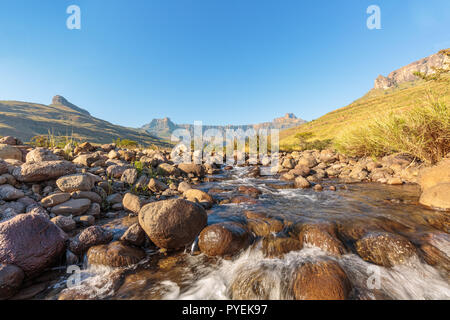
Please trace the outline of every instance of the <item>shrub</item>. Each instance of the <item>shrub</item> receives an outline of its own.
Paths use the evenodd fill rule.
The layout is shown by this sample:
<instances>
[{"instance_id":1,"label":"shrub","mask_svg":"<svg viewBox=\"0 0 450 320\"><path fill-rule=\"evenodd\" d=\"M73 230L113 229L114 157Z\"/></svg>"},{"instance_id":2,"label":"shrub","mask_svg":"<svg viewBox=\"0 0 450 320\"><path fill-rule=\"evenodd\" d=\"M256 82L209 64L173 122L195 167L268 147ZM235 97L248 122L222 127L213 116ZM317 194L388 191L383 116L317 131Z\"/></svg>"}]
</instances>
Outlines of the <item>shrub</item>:
<instances>
[{"instance_id":1,"label":"shrub","mask_svg":"<svg viewBox=\"0 0 450 320\"><path fill-rule=\"evenodd\" d=\"M114 143L119 147L134 147L132 148L138 147L138 142L128 139L122 139L118 138L115 140L113 140L113 144Z\"/></svg>"},{"instance_id":2,"label":"shrub","mask_svg":"<svg viewBox=\"0 0 450 320\"><path fill-rule=\"evenodd\" d=\"M445 156L450 152L450 112L448 106L428 93L426 101L423 106L417 106L401 113L391 113L375 118L364 125L348 131L344 133L336 139L335 146L338 151L354 156L373 156L377 157L396 152L405 152L427 163L435 163Z\"/></svg>"}]
</instances>

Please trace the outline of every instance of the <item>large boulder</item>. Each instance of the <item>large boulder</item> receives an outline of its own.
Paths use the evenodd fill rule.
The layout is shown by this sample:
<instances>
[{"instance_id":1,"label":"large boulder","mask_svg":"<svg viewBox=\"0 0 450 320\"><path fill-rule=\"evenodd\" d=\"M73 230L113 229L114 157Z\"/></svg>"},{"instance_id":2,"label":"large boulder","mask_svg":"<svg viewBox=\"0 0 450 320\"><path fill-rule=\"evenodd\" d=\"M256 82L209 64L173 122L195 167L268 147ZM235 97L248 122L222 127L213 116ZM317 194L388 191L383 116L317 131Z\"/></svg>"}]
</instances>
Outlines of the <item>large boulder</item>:
<instances>
[{"instance_id":1,"label":"large boulder","mask_svg":"<svg viewBox=\"0 0 450 320\"><path fill-rule=\"evenodd\" d=\"M0 158L3 159L10 159L22 161L23 156L21 151L20 149L10 145L6 144L0 144Z\"/></svg>"},{"instance_id":2,"label":"large boulder","mask_svg":"<svg viewBox=\"0 0 450 320\"><path fill-rule=\"evenodd\" d=\"M0 300L8 299L16 293L19 289L23 281L25 275L23 271L18 267L14 265L4 264L0 264Z\"/></svg>"},{"instance_id":3,"label":"large boulder","mask_svg":"<svg viewBox=\"0 0 450 320\"><path fill-rule=\"evenodd\" d=\"M191 202L181 199L170 199L156 202L145 205L139 212L139 223L154 244L160 248L173 249L181 248L192 243L200 232L207 224L207 213L202 207Z\"/></svg>"},{"instance_id":4,"label":"large boulder","mask_svg":"<svg viewBox=\"0 0 450 320\"><path fill-rule=\"evenodd\" d=\"M119 241L116 241L109 244L103 245L94 246L89 249L87 253L88 263L95 265L104 265L112 267L125 267L137 263L145 257L145 253L142 249L130 246L127 245Z\"/></svg>"},{"instance_id":5,"label":"large boulder","mask_svg":"<svg viewBox=\"0 0 450 320\"><path fill-rule=\"evenodd\" d=\"M65 251L65 246L66 234L49 220L38 214L21 214L6 222L0 223L0 263L16 265L22 269L28 277L36 276L45 269L55 264Z\"/></svg>"},{"instance_id":6,"label":"large boulder","mask_svg":"<svg viewBox=\"0 0 450 320\"><path fill-rule=\"evenodd\" d=\"M450 183L450 159L444 159L435 166L434 167L426 168L422 169L419 174L419 179L418 181L422 189L425 190L434 186L440 183Z\"/></svg>"},{"instance_id":7,"label":"large boulder","mask_svg":"<svg viewBox=\"0 0 450 320\"><path fill-rule=\"evenodd\" d=\"M332 260L323 260L321 261L304 263L296 270L294 275L293 290L294 298L297 300L344 300L348 298L352 288L351 284L345 272L338 263Z\"/></svg>"},{"instance_id":8,"label":"large boulder","mask_svg":"<svg viewBox=\"0 0 450 320\"><path fill-rule=\"evenodd\" d=\"M236 276L233 280L230 287L231 300L272 300L279 299L276 288L279 287L280 281L277 276L274 276L272 270L269 268L265 268L262 266L259 265L255 266L245 266L241 268L236 272Z\"/></svg>"},{"instance_id":9,"label":"large boulder","mask_svg":"<svg viewBox=\"0 0 450 320\"><path fill-rule=\"evenodd\" d=\"M40 182L44 181L58 178L62 176L74 173L76 171L76 167L73 163L66 161L45 161L47 162L31 163L26 163L20 166L13 169L12 174L18 181L25 182Z\"/></svg>"},{"instance_id":10,"label":"large boulder","mask_svg":"<svg viewBox=\"0 0 450 320\"><path fill-rule=\"evenodd\" d=\"M56 181L56 183L59 189L64 192L86 191L90 191L94 186L94 181L91 176L84 174L72 174L74 175L69 175L61 177Z\"/></svg>"},{"instance_id":11,"label":"large boulder","mask_svg":"<svg viewBox=\"0 0 450 320\"><path fill-rule=\"evenodd\" d=\"M440 183L435 185L431 187L426 188L421 195L419 202L423 205L433 208L433 209L450 210L450 182L448 183Z\"/></svg>"},{"instance_id":12,"label":"large boulder","mask_svg":"<svg viewBox=\"0 0 450 320\"><path fill-rule=\"evenodd\" d=\"M364 236L364 237L357 241L355 246L358 254L363 260L379 265L387 267L391 267L395 265L403 263L408 259L416 254L416 249L410 241L400 235L384 232L370 232Z\"/></svg>"},{"instance_id":13,"label":"large boulder","mask_svg":"<svg viewBox=\"0 0 450 320\"><path fill-rule=\"evenodd\" d=\"M26 158L26 162L29 163L38 162L49 161L53 161L62 160L61 157L55 154L50 150L45 148L41 148L39 147L34 149L27 153Z\"/></svg>"},{"instance_id":14,"label":"large boulder","mask_svg":"<svg viewBox=\"0 0 450 320\"><path fill-rule=\"evenodd\" d=\"M201 251L202 252L209 256L231 256L236 254L250 245L252 241L252 236L245 227L237 223L231 222L221 222L223 223L214 224L207 227L200 233L198 245Z\"/></svg>"},{"instance_id":15,"label":"large boulder","mask_svg":"<svg viewBox=\"0 0 450 320\"><path fill-rule=\"evenodd\" d=\"M62 215L67 216L69 215L78 216L83 214L90 208L91 202L89 199L72 199L70 200L52 207L51 212L56 215Z\"/></svg>"}]
</instances>

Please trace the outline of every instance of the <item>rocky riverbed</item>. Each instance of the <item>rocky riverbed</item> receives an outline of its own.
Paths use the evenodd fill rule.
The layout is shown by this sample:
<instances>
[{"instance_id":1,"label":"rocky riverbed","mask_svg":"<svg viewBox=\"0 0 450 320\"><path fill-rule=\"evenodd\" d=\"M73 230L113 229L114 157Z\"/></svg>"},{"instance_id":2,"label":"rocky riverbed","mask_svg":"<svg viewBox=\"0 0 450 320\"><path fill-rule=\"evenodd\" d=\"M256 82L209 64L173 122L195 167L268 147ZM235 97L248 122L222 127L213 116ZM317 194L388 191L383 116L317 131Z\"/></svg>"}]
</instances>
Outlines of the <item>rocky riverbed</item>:
<instances>
[{"instance_id":1,"label":"rocky riverbed","mask_svg":"<svg viewBox=\"0 0 450 320\"><path fill-rule=\"evenodd\" d=\"M212 164L174 164L168 151L158 150L130 150L113 144L97 146L86 143L50 149L29 147L12 137L4 137L0 142L0 299L339 299L450 299L450 225L448 189L450 182L450 164L447 158L436 166L427 166L405 155L394 155L375 160L370 158L352 159L329 150L280 153L280 166L270 171L263 161L258 165L227 166ZM236 153L236 159L246 155Z\"/></svg>"}]
</instances>

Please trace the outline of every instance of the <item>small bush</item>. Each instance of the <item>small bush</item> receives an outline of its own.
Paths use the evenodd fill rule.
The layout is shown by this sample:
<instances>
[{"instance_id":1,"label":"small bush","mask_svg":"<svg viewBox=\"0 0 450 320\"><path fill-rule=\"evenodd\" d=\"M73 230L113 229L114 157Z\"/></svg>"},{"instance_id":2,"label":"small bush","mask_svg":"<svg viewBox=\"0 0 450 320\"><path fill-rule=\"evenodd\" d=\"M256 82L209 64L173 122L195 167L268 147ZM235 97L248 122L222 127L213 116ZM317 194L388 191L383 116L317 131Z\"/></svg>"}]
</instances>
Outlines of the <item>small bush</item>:
<instances>
[{"instance_id":1,"label":"small bush","mask_svg":"<svg viewBox=\"0 0 450 320\"><path fill-rule=\"evenodd\" d=\"M326 149L330 147L332 142L331 139L327 139L321 140L317 139L310 141L314 136L315 135L311 132L302 132L295 135L295 136L299 141L299 146L302 151L305 150L321 150Z\"/></svg>"},{"instance_id":2,"label":"small bush","mask_svg":"<svg viewBox=\"0 0 450 320\"><path fill-rule=\"evenodd\" d=\"M354 156L373 156L377 157L396 152L405 152L427 163L434 163L438 161L450 152L450 111L448 106L428 93L425 104L400 113L390 113L386 115L375 118L364 125L346 132L336 139L335 146L337 150L343 153Z\"/></svg>"},{"instance_id":3,"label":"small bush","mask_svg":"<svg viewBox=\"0 0 450 320\"><path fill-rule=\"evenodd\" d=\"M116 146L121 147L135 148L138 147L138 142L128 139L123 139L117 138L116 140L112 140L114 141L112 142L116 144Z\"/></svg>"}]
</instances>

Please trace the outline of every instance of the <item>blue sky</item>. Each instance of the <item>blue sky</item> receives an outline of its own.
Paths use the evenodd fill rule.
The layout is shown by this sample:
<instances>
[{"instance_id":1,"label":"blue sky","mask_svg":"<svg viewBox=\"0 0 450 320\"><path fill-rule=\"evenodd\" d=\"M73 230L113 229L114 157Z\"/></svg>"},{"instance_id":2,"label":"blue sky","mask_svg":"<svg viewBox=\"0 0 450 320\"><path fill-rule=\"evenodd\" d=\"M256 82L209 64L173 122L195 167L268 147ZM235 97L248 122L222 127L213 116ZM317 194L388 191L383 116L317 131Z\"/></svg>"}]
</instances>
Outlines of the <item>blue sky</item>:
<instances>
[{"instance_id":1,"label":"blue sky","mask_svg":"<svg viewBox=\"0 0 450 320\"><path fill-rule=\"evenodd\" d=\"M53 95L59 94L98 117L121 125L139 127L155 118L167 116L177 123L192 123L197 119L206 124L240 124L265 122L289 112L308 120L317 118L362 96L371 88L376 77L450 46L450 1L446 0L344 0L340 1L260 0L70 0L0 0L0 100L19 100L49 104ZM73 3L81 7L81 30L67 30L66 25L66 8ZM382 30L370 30L366 28L367 7L373 4L380 5Z\"/></svg>"}]
</instances>

